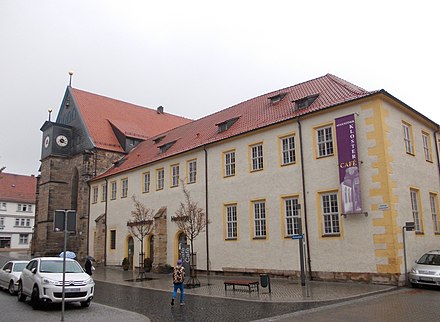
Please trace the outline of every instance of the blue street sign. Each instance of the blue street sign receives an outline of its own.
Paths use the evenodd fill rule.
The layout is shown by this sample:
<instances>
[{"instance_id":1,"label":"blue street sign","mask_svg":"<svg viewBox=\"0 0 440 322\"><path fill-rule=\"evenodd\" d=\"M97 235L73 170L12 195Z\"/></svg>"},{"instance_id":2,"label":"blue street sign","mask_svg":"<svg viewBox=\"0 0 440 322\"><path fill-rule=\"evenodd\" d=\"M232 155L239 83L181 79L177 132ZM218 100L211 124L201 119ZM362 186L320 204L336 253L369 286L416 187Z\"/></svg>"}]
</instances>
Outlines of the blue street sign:
<instances>
[{"instance_id":1,"label":"blue street sign","mask_svg":"<svg viewBox=\"0 0 440 322\"><path fill-rule=\"evenodd\" d=\"M303 239L304 237L304 235L302 234L297 234L299 235L296 234L292 236L292 239L295 239L293 240L298 239Z\"/></svg>"}]
</instances>

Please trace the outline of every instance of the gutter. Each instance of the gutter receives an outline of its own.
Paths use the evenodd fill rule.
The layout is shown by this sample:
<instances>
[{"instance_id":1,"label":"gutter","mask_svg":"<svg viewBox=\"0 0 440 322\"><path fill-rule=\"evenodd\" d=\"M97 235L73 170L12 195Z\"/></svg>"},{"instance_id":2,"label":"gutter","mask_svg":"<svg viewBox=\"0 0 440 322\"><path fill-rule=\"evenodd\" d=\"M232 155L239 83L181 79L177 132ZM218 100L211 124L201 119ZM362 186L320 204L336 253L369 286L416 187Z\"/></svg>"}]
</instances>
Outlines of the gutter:
<instances>
[{"instance_id":1,"label":"gutter","mask_svg":"<svg viewBox=\"0 0 440 322\"><path fill-rule=\"evenodd\" d=\"M105 206L104 215L105 236L104 237L104 266L108 265L107 264L107 234L108 236L107 229L107 215L108 197L108 182L107 178L105 178L106 190Z\"/></svg>"}]
</instances>

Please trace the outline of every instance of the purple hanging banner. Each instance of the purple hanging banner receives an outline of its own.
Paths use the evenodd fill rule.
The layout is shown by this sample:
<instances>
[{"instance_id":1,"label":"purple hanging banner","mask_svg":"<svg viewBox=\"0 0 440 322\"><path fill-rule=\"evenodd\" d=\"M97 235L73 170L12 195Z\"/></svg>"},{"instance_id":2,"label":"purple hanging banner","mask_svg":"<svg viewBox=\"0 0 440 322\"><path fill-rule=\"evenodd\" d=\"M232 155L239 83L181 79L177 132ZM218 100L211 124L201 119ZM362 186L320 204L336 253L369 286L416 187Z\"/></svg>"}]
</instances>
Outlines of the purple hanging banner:
<instances>
[{"instance_id":1,"label":"purple hanging banner","mask_svg":"<svg viewBox=\"0 0 440 322\"><path fill-rule=\"evenodd\" d=\"M356 133L354 113L353 114L335 119L338 154L338 160L340 184L342 203L342 214L347 214L362 213L362 203L361 198L358 155L357 150Z\"/></svg>"}]
</instances>

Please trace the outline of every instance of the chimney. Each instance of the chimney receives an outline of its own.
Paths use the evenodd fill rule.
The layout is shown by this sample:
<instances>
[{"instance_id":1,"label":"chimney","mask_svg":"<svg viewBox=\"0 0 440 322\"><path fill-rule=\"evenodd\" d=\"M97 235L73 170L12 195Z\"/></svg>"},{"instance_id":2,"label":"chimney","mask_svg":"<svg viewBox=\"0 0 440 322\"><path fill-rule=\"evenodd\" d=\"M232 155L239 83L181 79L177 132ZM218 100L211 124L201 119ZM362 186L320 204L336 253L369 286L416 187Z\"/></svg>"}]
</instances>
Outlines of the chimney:
<instances>
[{"instance_id":1,"label":"chimney","mask_svg":"<svg viewBox=\"0 0 440 322\"><path fill-rule=\"evenodd\" d=\"M159 114L163 114L164 107L163 106L159 106L158 108L157 106L157 113Z\"/></svg>"}]
</instances>

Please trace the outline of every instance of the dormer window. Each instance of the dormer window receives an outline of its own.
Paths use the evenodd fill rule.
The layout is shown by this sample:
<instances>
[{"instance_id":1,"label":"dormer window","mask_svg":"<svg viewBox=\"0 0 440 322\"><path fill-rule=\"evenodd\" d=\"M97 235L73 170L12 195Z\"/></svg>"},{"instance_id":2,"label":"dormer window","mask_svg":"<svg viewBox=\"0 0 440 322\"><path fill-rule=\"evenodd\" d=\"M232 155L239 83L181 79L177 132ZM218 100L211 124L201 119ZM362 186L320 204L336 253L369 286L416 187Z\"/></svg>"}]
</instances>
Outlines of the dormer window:
<instances>
[{"instance_id":1,"label":"dormer window","mask_svg":"<svg viewBox=\"0 0 440 322\"><path fill-rule=\"evenodd\" d=\"M281 93L279 94L278 94L274 96L267 98L270 100L270 104L272 105L276 104L282 100L286 95L286 93Z\"/></svg>"},{"instance_id":2,"label":"dormer window","mask_svg":"<svg viewBox=\"0 0 440 322\"><path fill-rule=\"evenodd\" d=\"M230 119L226 121L216 124L218 127L218 133L224 132L225 131L229 129L239 118L240 117L236 117L231 119Z\"/></svg>"},{"instance_id":3,"label":"dormer window","mask_svg":"<svg viewBox=\"0 0 440 322\"><path fill-rule=\"evenodd\" d=\"M313 94L300 99L294 101L295 105L295 109L297 110L306 108L313 104L313 103L319 95L320 94Z\"/></svg>"},{"instance_id":4,"label":"dormer window","mask_svg":"<svg viewBox=\"0 0 440 322\"><path fill-rule=\"evenodd\" d=\"M154 139L153 140L154 144L156 144L163 140L165 137L166 136L161 136L159 137L158 137Z\"/></svg>"},{"instance_id":5,"label":"dormer window","mask_svg":"<svg viewBox=\"0 0 440 322\"><path fill-rule=\"evenodd\" d=\"M167 151L170 147L174 145L176 141L172 141L172 142L167 143L163 145L159 146L160 152L161 153L163 153Z\"/></svg>"}]
</instances>

